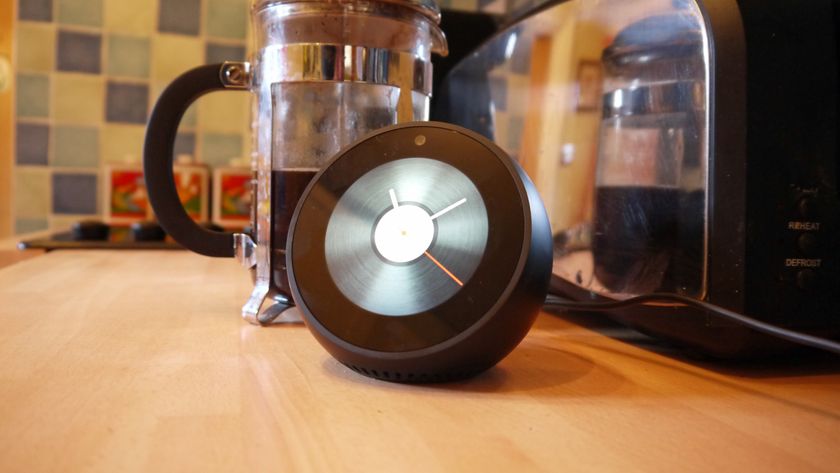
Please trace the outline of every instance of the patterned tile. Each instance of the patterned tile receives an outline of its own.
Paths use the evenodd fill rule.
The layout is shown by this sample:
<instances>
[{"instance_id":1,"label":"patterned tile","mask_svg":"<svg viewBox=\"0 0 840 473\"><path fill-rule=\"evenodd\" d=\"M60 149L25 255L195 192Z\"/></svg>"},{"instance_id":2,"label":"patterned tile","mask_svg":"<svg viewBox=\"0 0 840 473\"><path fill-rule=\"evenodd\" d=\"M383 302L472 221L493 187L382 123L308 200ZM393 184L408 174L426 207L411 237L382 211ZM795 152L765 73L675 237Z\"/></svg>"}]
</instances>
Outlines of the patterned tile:
<instances>
[{"instance_id":1,"label":"patterned tile","mask_svg":"<svg viewBox=\"0 0 840 473\"><path fill-rule=\"evenodd\" d=\"M22 20L40 21L47 22L52 21L53 0L19 0L18 4L19 12L19 18Z\"/></svg>"},{"instance_id":2,"label":"patterned tile","mask_svg":"<svg viewBox=\"0 0 840 473\"><path fill-rule=\"evenodd\" d=\"M157 13L157 5L156 0L104 0L104 26L106 30L123 34L141 34L148 35L154 32L156 23Z\"/></svg>"},{"instance_id":3,"label":"patterned tile","mask_svg":"<svg viewBox=\"0 0 840 473\"><path fill-rule=\"evenodd\" d=\"M204 133L202 141L200 154L198 161L213 166L226 166L231 160L242 156L242 150L243 142L242 135L236 134Z\"/></svg>"},{"instance_id":4,"label":"patterned tile","mask_svg":"<svg viewBox=\"0 0 840 473\"><path fill-rule=\"evenodd\" d=\"M97 175L87 174L54 173L52 177L52 207L54 213L59 214L88 215L97 213Z\"/></svg>"},{"instance_id":5,"label":"patterned tile","mask_svg":"<svg viewBox=\"0 0 840 473\"><path fill-rule=\"evenodd\" d=\"M58 22L64 24L81 25L85 26L98 27L102 25L103 21L103 0L58 0Z\"/></svg>"},{"instance_id":6,"label":"patterned tile","mask_svg":"<svg viewBox=\"0 0 840 473\"><path fill-rule=\"evenodd\" d=\"M106 121L111 122L133 123L146 124L149 96L148 86L144 85L119 83L109 81L107 85L106 112Z\"/></svg>"},{"instance_id":7,"label":"patterned tile","mask_svg":"<svg viewBox=\"0 0 840 473\"><path fill-rule=\"evenodd\" d=\"M49 76L40 74L18 74L16 85L16 112L18 117L28 117L47 118L49 115L49 100L50 96L49 85Z\"/></svg>"},{"instance_id":8,"label":"patterned tile","mask_svg":"<svg viewBox=\"0 0 840 473\"><path fill-rule=\"evenodd\" d=\"M174 146L174 156L185 155L195 156L196 140L195 133L189 132L179 132L176 137L176 140Z\"/></svg>"},{"instance_id":9,"label":"patterned tile","mask_svg":"<svg viewBox=\"0 0 840 473\"><path fill-rule=\"evenodd\" d=\"M49 203L51 193L50 189L49 174L46 169L29 169L17 169L14 175L14 186L15 190L14 195L14 213L17 218L44 218L48 216L50 207Z\"/></svg>"},{"instance_id":10,"label":"patterned tile","mask_svg":"<svg viewBox=\"0 0 840 473\"><path fill-rule=\"evenodd\" d=\"M44 166L48 164L49 146L49 126L41 124L18 123L16 129L16 164L21 165L35 165Z\"/></svg>"},{"instance_id":11,"label":"patterned tile","mask_svg":"<svg viewBox=\"0 0 840 473\"><path fill-rule=\"evenodd\" d=\"M16 62L15 116L17 138L15 151L15 232L26 232L69 225L83 215L95 215L99 209L96 171L101 164L141 163L147 113L152 99L177 76L203 63L246 59L249 0L14 0L19 16L13 32ZM247 93L233 94L229 92L209 95L191 106L183 118L176 141L176 154L189 154L212 164L227 164L230 159L247 155L250 115L250 98Z\"/></svg>"},{"instance_id":12,"label":"patterned tile","mask_svg":"<svg viewBox=\"0 0 840 473\"><path fill-rule=\"evenodd\" d=\"M101 128L100 135L100 152L103 163L115 164L126 163L137 163L142 161L142 153L145 136L145 127L140 125L129 125L107 124Z\"/></svg>"},{"instance_id":13,"label":"patterned tile","mask_svg":"<svg viewBox=\"0 0 840 473\"><path fill-rule=\"evenodd\" d=\"M147 78L149 75L150 63L150 40L146 37L138 37L128 36L112 35L108 37L108 51L107 70L109 75L139 78Z\"/></svg>"},{"instance_id":14,"label":"patterned tile","mask_svg":"<svg viewBox=\"0 0 840 473\"><path fill-rule=\"evenodd\" d=\"M251 97L249 92L227 90L206 95L198 101L198 123L203 130L218 132L240 132L250 119L250 103Z\"/></svg>"},{"instance_id":15,"label":"patterned tile","mask_svg":"<svg viewBox=\"0 0 840 473\"><path fill-rule=\"evenodd\" d=\"M47 230L49 227L49 223L47 218L17 218L15 221L15 234L23 234Z\"/></svg>"},{"instance_id":16,"label":"patterned tile","mask_svg":"<svg viewBox=\"0 0 840 473\"><path fill-rule=\"evenodd\" d=\"M152 40L152 75L155 80L168 83L183 73L197 66L204 64L204 44L202 40L193 37L168 34L160 34L154 36ZM176 50L178 54L171 53Z\"/></svg>"},{"instance_id":17,"label":"patterned tile","mask_svg":"<svg viewBox=\"0 0 840 473\"><path fill-rule=\"evenodd\" d=\"M206 45L205 56L205 62L208 64L222 63L226 61L242 61L246 60L246 50L244 46L238 46L213 43L211 42Z\"/></svg>"},{"instance_id":18,"label":"patterned tile","mask_svg":"<svg viewBox=\"0 0 840 473\"><path fill-rule=\"evenodd\" d=\"M247 30L248 18L248 2L241 0L207 0L206 33L209 36L236 39L245 39Z\"/></svg>"},{"instance_id":19,"label":"patterned tile","mask_svg":"<svg viewBox=\"0 0 840 473\"><path fill-rule=\"evenodd\" d=\"M200 100L192 104L187 110L182 118L180 125L181 128L195 128L197 124L198 120L198 107Z\"/></svg>"},{"instance_id":20,"label":"patterned tile","mask_svg":"<svg viewBox=\"0 0 840 473\"><path fill-rule=\"evenodd\" d=\"M17 66L20 71L26 71L49 72L53 70L55 63L56 41L56 32L54 26L22 22L17 25Z\"/></svg>"},{"instance_id":21,"label":"patterned tile","mask_svg":"<svg viewBox=\"0 0 840 473\"><path fill-rule=\"evenodd\" d=\"M158 20L158 30L164 32L188 35L198 35L200 31L201 5L201 0L160 0L160 6Z\"/></svg>"},{"instance_id":22,"label":"patterned tile","mask_svg":"<svg viewBox=\"0 0 840 473\"><path fill-rule=\"evenodd\" d=\"M59 126L53 128L54 138L54 153L52 162L53 166L68 167L96 168L99 164L99 129L95 127Z\"/></svg>"},{"instance_id":23,"label":"patterned tile","mask_svg":"<svg viewBox=\"0 0 840 473\"><path fill-rule=\"evenodd\" d=\"M61 30L58 35L57 56L57 69L63 71L82 72L94 74L100 73L101 69L101 48L102 44L101 36L97 34L93 34L65 31Z\"/></svg>"},{"instance_id":24,"label":"patterned tile","mask_svg":"<svg viewBox=\"0 0 840 473\"><path fill-rule=\"evenodd\" d=\"M97 125L101 122L104 115L104 81L102 76L82 74L57 73L53 75L54 84L53 89L53 115L58 123L74 124L78 125L85 124Z\"/></svg>"}]
</instances>

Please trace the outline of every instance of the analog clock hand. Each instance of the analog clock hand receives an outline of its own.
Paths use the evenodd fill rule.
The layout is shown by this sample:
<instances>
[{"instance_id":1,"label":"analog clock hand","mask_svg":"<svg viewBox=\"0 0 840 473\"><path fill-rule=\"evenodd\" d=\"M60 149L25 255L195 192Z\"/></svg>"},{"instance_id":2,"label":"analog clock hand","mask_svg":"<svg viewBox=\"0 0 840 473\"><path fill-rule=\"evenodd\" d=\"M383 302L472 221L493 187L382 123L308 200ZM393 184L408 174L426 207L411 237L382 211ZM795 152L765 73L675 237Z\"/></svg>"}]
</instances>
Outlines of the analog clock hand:
<instances>
[{"instance_id":1,"label":"analog clock hand","mask_svg":"<svg viewBox=\"0 0 840 473\"><path fill-rule=\"evenodd\" d=\"M430 217L432 221L452 210L465 203L467 199L464 198L448 206L442 210L434 214Z\"/></svg>"},{"instance_id":2,"label":"analog clock hand","mask_svg":"<svg viewBox=\"0 0 840 473\"><path fill-rule=\"evenodd\" d=\"M427 257L436 265L450 277L456 283L460 286L463 287L464 284L450 271L444 266L427 251L423 253Z\"/></svg>"},{"instance_id":3,"label":"analog clock hand","mask_svg":"<svg viewBox=\"0 0 840 473\"><path fill-rule=\"evenodd\" d=\"M399 206L396 195L395 191L392 187L392 189L389 189L389 194L392 205L394 209L397 209Z\"/></svg>"}]
</instances>

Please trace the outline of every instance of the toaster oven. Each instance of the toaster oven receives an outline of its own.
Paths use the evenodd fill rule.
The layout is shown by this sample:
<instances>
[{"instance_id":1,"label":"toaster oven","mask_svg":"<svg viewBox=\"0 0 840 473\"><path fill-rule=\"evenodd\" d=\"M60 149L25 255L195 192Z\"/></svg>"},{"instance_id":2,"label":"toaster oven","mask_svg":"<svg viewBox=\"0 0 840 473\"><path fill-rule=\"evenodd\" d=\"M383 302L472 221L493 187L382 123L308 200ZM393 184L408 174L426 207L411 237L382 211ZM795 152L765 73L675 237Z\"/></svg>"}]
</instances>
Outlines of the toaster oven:
<instances>
[{"instance_id":1,"label":"toaster oven","mask_svg":"<svg viewBox=\"0 0 840 473\"><path fill-rule=\"evenodd\" d=\"M551 219L554 238L553 291L576 300L624 300L637 295L665 292L704 301L787 328L835 338L840 331L840 217L838 148L840 1L824 0L575 0L545 3L501 30L450 70L440 89L435 117L470 128L490 138L518 160L537 185ZM614 310L611 316L640 330L718 356L758 355L784 348L785 344L678 303Z\"/></svg>"}]
</instances>

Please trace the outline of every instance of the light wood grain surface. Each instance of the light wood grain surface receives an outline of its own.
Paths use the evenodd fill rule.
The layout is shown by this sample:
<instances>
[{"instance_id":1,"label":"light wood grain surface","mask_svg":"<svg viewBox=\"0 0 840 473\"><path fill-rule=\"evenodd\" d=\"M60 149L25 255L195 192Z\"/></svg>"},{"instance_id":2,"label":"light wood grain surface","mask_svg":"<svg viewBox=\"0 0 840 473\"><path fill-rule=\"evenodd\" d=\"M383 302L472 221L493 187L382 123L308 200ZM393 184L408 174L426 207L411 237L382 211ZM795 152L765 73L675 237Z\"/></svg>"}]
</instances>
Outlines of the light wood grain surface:
<instances>
[{"instance_id":1,"label":"light wood grain surface","mask_svg":"<svg viewBox=\"0 0 840 473\"><path fill-rule=\"evenodd\" d=\"M837 471L840 459L840 369L837 359L817 357L808 362L724 370L663 355L642 338L605 323L585 327L545 313L519 348L494 369L471 381L435 386L396 385L360 377L333 360L302 326L254 327L237 316L250 287L249 277L232 261L207 258L183 252L62 252L55 252L0 269L0 471L250 471L615 471L628 472L701 471Z\"/></svg>"},{"instance_id":2,"label":"light wood grain surface","mask_svg":"<svg viewBox=\"0 0 840 473\"><path fill-rule=\"evenodd\" d=\"M41 233L4 238L0 238L0 268L44 254L45 250L37 249L21 250L17 249L18 243L32 235L41 235L47 232L39 232Z\"/></svg>"}]
</instances>

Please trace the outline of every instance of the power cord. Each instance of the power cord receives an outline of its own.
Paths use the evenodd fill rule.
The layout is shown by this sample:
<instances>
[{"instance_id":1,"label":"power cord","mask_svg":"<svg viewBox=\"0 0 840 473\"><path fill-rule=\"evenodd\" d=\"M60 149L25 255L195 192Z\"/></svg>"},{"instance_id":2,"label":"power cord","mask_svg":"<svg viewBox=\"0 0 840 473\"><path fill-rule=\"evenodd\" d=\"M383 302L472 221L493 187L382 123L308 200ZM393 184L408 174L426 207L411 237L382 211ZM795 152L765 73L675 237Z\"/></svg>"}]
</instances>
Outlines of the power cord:
<instances>
[{"instance_id":1,"label":"power cord","mask_svg":"<svg viewBox=\"0 0 840 473\"><path fill-rule=\"evenodd\" d=\"M756 319L710 303L675 294L661 293L651 293L617 301L597 302L581 302L569 300L555 295L549 295L546 299L545 306L573 311L594 312L600 312L648 304L674 303L703 310L717 317L735 322L759 332L799 344L823 350L840 355L840 344L831 340L787 329L760 321Z\"/></svg>"}]
</instances>

